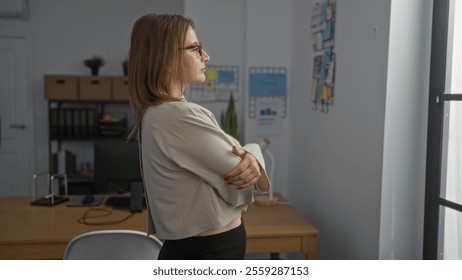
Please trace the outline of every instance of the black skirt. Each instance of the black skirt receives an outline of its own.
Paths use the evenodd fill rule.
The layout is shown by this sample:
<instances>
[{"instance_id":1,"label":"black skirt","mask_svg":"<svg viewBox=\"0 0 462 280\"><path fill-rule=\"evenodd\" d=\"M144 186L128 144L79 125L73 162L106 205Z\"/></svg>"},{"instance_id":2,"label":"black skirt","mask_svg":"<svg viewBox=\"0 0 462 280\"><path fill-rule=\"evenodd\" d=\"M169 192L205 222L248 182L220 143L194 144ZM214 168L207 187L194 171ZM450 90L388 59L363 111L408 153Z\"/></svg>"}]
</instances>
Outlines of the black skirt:
<instances>
[{"instance_id":1,"label":"black skirt","mask_svg":"<svg viewBox=\"0 0 462 280\"><path fill-rule=\"evenodd\" d=\"M163 245L158 258L160 260L241 260L245 258L246 244L246 232L243 222L241 225L226 232L208 236L191 237L177 240L166 240Z\"/></svg>"}]
</instances>

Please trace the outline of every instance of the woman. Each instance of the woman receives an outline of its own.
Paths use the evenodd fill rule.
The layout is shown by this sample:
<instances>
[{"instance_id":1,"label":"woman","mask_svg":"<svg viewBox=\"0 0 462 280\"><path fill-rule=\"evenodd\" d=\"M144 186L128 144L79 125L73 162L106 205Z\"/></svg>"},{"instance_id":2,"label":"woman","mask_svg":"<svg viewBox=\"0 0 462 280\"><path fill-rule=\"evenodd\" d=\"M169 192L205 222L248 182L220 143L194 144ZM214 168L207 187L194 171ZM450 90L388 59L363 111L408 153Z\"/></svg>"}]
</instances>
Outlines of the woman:
<instances>
[{"instance_id":1,"label":"woman","mask_svg":"<svg viewBox=\"0 0 462 280\"><path fill-rule=\"evenodd\" d=\"M246 235L244 226L241 221L241 214L253 200L254 185L261 192L267 192L270 185L264 169L264 163L259 146L253 143L242 147L237 140L228 135L220 128L211 112L201 106L186 101L183 95L186 85L192 83L201 83L205 81L206 64L210 59L197 37L193 21L178 15L161 15L149 14L138 19L133 27L129 55L129 80L130 102L135 111L135 125L129 137L138 137L143 177L149 212L150 233L156 232L157 236L165 241L158 259L244 259Z\"/></svg>"}]
</instances>

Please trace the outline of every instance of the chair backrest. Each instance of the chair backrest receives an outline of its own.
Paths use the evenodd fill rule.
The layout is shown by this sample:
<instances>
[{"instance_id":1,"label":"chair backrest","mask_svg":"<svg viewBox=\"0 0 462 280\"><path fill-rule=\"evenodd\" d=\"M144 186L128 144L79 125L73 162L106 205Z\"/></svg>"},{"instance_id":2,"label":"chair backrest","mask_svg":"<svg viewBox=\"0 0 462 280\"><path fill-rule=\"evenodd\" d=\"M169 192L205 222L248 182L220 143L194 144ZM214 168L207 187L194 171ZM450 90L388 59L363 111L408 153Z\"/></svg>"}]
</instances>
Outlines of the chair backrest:
<instances>
[{"instance_id":1,"label":"chair backrest","mask_svg":"<svg viewBox=\"0 0 462 280\"><path fill-rule=\"evenodd\" d=\"M67 246L64 255L63 259L72 260L153 260L157 259L163 242L153 236L149 236L145 233L139 231L127 230L101 230L82 234L72 239Z\"/></svg>"}]
</instances>

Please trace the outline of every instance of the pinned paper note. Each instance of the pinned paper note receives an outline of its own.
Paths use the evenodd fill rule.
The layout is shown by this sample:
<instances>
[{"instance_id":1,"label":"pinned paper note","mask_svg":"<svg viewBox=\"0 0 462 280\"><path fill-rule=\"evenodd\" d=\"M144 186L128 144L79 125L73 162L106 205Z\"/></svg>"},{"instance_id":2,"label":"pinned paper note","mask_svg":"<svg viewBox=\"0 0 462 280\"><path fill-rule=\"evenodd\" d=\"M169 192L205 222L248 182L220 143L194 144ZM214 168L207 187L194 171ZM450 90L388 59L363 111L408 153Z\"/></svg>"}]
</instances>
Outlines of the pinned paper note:
<instances>
[{"instance_id":1,"label":"pinned paper note","mask_svg":"<svg viewBox=\"0 0 462 280\"><path fill-rule=\"evenodd\" d=\"M216 70L209 70L206 72L206 76L207 80L212 81L213 81L217 80L218 74Z\"/></svg>"},{"instance_id":2,"label":"pinned paper note","mask_svg":"<svg viewBox=\"0 0 462 280\"><path fill-rule=\"evenodd\" d=\"M235 66L227 66L207 65L206 80L204 83L196 84L192 84L188 86L186 94L188 99L195 101L228 102L231 92L236 102L239 98L238 68Z\"/></svg>"},{"instance_id":3,"label":"pinned paper note","mask_svg":"<svg viewBox=\"0 0 462 280\"><path fill-rule=\"evenodd\" d=\"M317 0L312 10L311 23L311 30L312 34L314 55L313 62L312 83L310 93L310 98L313 103L313 109L317 110L319 107L321 112L328 112L328 106L333 104L334 87L335 83L335 65L336 55L334 49L335 26L336 16L336 0Z\"/></svg>"}]
</instances>

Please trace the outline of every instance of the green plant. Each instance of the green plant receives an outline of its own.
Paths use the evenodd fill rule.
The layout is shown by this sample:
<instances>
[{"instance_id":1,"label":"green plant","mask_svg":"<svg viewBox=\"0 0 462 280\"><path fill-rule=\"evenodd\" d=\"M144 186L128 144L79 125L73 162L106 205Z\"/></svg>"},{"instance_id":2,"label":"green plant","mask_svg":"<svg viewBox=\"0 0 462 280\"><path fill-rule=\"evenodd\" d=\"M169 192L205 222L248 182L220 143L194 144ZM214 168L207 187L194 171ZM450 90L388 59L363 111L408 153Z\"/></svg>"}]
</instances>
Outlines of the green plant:
<instances>
[{"instance_id":1,"label":"green plant","mask_svg":"<svg viewBox=\"0 0 462 280\"><path fill-rule=\"evenodd\" d=\"M237 119L237 115L235 109L235 104L234 100L233 93L231 92L228 104L228 106L223 122L223 130L228 134L236 139L238 138Z\"/></svg>"}]
</instances>

